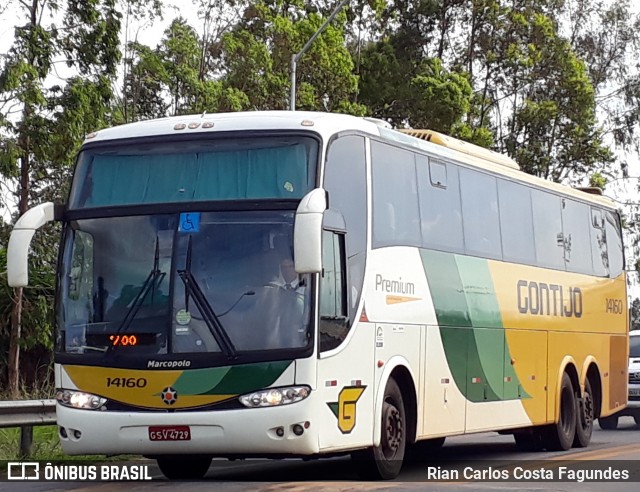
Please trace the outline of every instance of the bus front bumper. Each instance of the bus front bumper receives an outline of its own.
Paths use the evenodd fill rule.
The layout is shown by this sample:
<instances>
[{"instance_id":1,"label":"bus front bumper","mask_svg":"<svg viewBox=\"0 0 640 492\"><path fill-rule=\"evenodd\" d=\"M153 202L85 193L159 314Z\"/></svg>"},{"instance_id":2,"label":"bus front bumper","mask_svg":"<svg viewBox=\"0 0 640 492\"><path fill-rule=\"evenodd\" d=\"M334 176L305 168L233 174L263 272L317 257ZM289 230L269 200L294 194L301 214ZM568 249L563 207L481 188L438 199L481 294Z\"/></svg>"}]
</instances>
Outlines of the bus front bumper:
<instances>
[{"instance_id":1,"label":"bus front bumper","mask_svg":"<svg viewBox=\"0 0 640 492\"><path fill-rule=\"evenodd\" d=\"M86 454L114 455L119 454L163 455L170 454L205 454L215 456L304 456L318 453L318 424L314 425L311 397L303 401L284 406L201 412L117 412L75 409L58 404L56 410L61 444L64 453L71 455ZM188 426L189 440L185 439L185 426ZM161 436L161 440L152 440L150 435ZM155 427L152 434L149 427Z\"/></svg>"}]
</instances>

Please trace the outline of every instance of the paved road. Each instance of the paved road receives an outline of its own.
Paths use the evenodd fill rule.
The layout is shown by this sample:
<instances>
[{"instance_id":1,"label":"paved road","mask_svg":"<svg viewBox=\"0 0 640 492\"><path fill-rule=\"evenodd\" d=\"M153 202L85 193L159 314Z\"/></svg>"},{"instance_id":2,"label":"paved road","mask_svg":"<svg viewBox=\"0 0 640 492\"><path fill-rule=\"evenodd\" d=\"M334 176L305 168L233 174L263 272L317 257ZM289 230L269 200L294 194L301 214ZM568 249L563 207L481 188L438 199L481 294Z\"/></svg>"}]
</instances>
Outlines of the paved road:
<instances>
[{"instance_id":1,"label":"paved road","mask_svg":"<svg viewBox=\"0 0 640 492\"><path fill-rule=\"evenodd\" d=\"M436 455L411 461L405 465L399 479L388 482L360 482L348 458L337 458L307 462L296 460L267 461L255 460L237 461L215 460L202 482L178 483L165 481L153 461L140 462L150 465L149 471L154 480L149 482L108 483L104 482L62 483L0 483L0 491L20 490L45 491L104 492L120 488L137 491L182 490L208 491L212 489L231 492L253 490L265 492L315 490L353 491L358 490L391 490L396 491L421 490L453 492L459 490L526 490L599 491L636 491L640 485L640 427L636 426L631 418L621 418L618 431L601 431L596 424L590 448L559 453L523 453L516 449L512 437L491 433L450 438ZM580 475L595 467L612 469L606 473L627 473L636 478L636 482L625 482L613 479L595 483L579 482ZM486 476L506 475L520 479L515 482L476 480L477 473ZM557 482L561 470L569 482ZM441 482L427 481L429 476L440 476ZM527 481L531 476L554 479Z\"/></svg>"}]
</instances>

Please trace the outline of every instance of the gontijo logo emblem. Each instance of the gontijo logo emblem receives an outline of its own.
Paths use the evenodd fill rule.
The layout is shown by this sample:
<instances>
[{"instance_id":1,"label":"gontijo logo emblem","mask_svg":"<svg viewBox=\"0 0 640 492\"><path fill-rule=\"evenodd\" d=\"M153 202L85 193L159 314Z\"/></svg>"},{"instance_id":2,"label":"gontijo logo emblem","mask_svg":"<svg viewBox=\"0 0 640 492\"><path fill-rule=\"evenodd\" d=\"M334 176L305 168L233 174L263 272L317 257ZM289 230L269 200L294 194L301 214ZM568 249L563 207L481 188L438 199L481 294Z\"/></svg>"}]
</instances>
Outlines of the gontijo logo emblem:
<instances>
[{"instance_id":1,"label":"gontijo logo emblem","mask_svg":"<svg viewBox=\"0 0 640 492\"><path fill-rule=\"evenodd\" d=\"M339 394L338 402L331 402L327 404L338 420L338 427L343 434L347 434L352 431L356 424L356 406L357 402L366 388L366 386L349 386L343 388Z\"/></svg>"}]
</instances>

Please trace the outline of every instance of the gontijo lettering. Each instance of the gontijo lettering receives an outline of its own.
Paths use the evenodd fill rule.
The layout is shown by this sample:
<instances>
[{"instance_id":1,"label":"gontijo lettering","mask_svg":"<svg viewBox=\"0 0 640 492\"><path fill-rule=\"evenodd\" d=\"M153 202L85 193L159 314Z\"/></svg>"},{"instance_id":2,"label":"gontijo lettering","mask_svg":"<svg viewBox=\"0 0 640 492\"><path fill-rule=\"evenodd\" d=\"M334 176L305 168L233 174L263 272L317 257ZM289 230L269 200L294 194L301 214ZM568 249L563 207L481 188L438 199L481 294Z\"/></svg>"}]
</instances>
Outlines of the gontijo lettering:
<instances>
[{"instance_id":1,"label":"gontijo lettering","mask_svg":"<svg viewBox=\"0 0 640 492\"><path fill-rule=\"evenodd\" d=\"M542 315L581 318L583 310L583 301L581 288L575 287L570 287L566 290L562 285L523 280L517 281L517 300L519 312L523 314Z\"/></svg>"}]
</instances>

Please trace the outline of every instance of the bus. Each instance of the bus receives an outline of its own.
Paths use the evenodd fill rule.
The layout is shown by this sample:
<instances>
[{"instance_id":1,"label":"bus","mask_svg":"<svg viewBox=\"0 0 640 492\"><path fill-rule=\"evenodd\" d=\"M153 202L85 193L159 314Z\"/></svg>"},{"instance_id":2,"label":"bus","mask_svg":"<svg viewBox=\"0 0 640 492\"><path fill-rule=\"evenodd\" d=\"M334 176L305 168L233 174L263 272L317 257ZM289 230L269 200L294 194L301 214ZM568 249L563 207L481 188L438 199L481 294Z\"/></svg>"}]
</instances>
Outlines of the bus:
<instances>
[{"instance_id":1,"label":"bus","mask_svg":"<svg viewBox=\"0 0 640 492\"><path fill-rule=\"evenodd\" d=\"M268 111L178 116L104 129L88 135L79 152L67 203L42 203L25 213L15 225L8 248L8 276L11 286L28 285L27 257L32 234L50 220L63 222L57 285L57 332L54 361L59 439L66 454L139 454L155 460L169 479L204 477L213 458L351 456L360 476L372 479L396 478L410 448L439 448L447 436L494 431L513 435L518 448L562 450L589 445L594 420L620 411L627 401L628 317L621 224L617 209L609 199L527 175L510 158L433 132L392 130L367 119L337 114Z\"/></svg>"}]
</instances>

